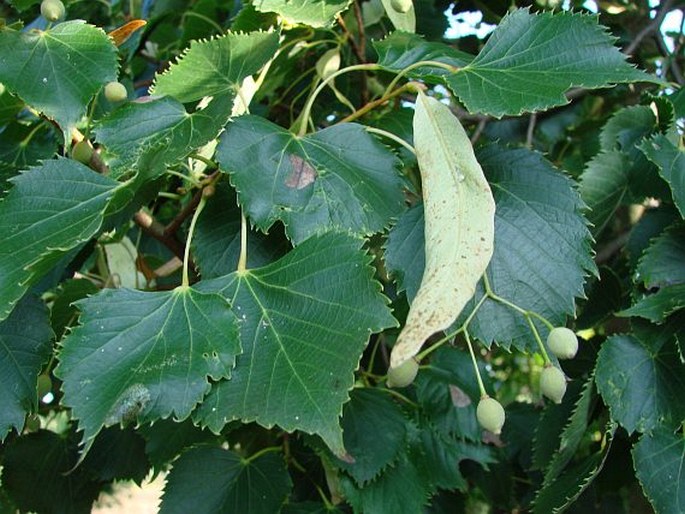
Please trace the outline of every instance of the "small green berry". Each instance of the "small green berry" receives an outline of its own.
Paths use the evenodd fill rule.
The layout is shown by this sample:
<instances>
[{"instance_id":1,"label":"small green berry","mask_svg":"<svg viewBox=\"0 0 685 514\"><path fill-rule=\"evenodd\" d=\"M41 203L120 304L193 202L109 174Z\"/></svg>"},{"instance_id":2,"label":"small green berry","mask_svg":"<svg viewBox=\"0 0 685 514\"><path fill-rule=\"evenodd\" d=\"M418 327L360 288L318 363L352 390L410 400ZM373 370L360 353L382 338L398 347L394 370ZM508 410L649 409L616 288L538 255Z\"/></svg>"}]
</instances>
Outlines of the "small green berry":
<instances>
[{"instance_id":1,"label":"small green berry","mask_svg":"<svg viewBox=\"0 0 685 514\"><path fill-rule=\"evenodd\" d=\"M560 404L565 394L567 386L565 377L562 371L558 368L552 365L548 365L543 371L540 378L540 386L542 394L551 400L558 404Z\"/></svg>"},{"instance_id":2,"label":"small green berry","mask_svg":"<svg viewBox=\"0 0 685 514\"><path fill-rule=\"evenodd\" d=\"M84 164L89 165L91 158L93 154L93 150L88 141L84 139L73 146L72 151L72 159L73 159Z\"/></svg>"},{"instance_id":3,"label":"small green berry","mask_svg":"<svg viewBox=\"0 0 685 514\"><path fill-rule=\"evenodd\" d=\"M317 74L320 78L325 79L340 69L341 60L340 53L336 47L327 51L317 61L315 66Z\"/></svg>"},{"instance_id":4,"label":"small green berry","mask_svg":"<svg viewBox=\"0 0 685 514\"><path fill-rule=\"evenodd\" d=\"M481 398L476 410L477 419L480 425L485 429L495 434L500 434L505 421L505 412L501 404L496 399L486 396Z\"/></svg>"},{"instance_id":5,"label":"small green berry","mask_svg":"<svg viewBox=\"0 0 685 514\"><path fill-rule=\"evenodd\" d=\"M408 12L411 8L413 4L412 5L412 0L391 0L391 7L396 11L400 13L404 13Z\"/></svg>"},{"instance_id":6,"label":"small green berry","mask_svg":"<svg viewBox=\"0 0 685 514\"><path fill-rule=\"evenodd\" d=\"M41 14L47 21L51 22L55 22L64 17L65 13L65 7L61 0L43 0L40 7Z\"/></svg>"},{"instance_id":7,"label":"small green berry","mask_svg":"<svg viewBox=\"0 0 685 514\"><path fill-rule=\"evenodd\" d=\"M557 358L562 359L570 359L574 358L578 350L578 339L573 331L565 327L556 327L550 331L547 340L548 346Z\"/></svg>"},{"instance_id":8,"label":"small green berry","mask_svg":"<svg viewBox=\"0 0 685 514\"><path fill-rule=\"evenodd\" d=\"M411 384L417 375L419 366L417 361L412 357L395 368L391 368L388 370L387 385L388 387L397 388L402 388Z\"/></svg>"},{"instance_id":9,"label":"small green berry","mask_svg":"<svg viewBox=\"0 0 685 514\"><path fill-rule=\"evenodd\" d=\"M126 89L124 85L117 81L113 81L106 84L104 89L104 93L106 98L109 102L116 103L126 100L128 98L128 94Z\"/></svg>"}]
</instances>

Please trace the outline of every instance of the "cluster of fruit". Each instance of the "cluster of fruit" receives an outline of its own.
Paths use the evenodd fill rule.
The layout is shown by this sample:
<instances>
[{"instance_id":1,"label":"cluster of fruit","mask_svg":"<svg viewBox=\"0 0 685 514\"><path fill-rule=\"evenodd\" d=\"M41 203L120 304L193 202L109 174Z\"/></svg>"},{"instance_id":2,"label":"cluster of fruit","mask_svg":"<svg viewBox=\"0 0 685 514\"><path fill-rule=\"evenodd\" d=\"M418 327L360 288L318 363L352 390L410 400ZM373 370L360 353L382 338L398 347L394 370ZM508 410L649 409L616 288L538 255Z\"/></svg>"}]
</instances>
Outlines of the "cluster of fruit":
<instances>
[{"instance_id":1,"label":"cluster of fruit","mask_svg":"<svg viewBox=\"0 0 685 514\"><path fill-rule=\"evenodd\" d=\"M483 428L496 434L500 434L505 421L505 411L501 404L495 399L484 393L478 405L476 413L478 421ZM547 346L558 359L573 359L578 351L578 339L573 331L565 327L555 327L550 332L547 339ZM566 391L566 378L563 372L549 361L545 366L540 378L540 389L542 394L557 404L561 403ZM419 366L418 362L412 358L395 368L391 368L388 373L387 382L388 387L405 387L412 383L418 372Z\"/></svg>"}]
</instances>

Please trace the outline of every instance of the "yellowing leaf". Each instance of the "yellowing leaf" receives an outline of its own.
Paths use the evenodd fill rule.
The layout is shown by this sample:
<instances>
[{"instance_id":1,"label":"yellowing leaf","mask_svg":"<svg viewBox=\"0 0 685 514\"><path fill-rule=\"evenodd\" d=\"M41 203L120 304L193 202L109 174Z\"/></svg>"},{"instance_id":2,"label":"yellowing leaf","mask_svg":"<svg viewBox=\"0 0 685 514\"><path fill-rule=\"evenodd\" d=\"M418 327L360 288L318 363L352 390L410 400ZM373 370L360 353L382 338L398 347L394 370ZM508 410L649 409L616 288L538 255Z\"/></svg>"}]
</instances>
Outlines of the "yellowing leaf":
<instances>
[{"instance_id":1,"label":"yellowing leaf","mask_svg":"<svg viewBox=\"0 0 685 514\"><path fill-rule=\"evenodd\" d=\"M493 253L495 203L490 188L476 159L470 142L463 128L447 107L438 101L419 92L413 121L414 139L421 174L425 214L425 243L426 263L421 284L408 315L406 324L400 334L391 356L391 367L396 367L417 354L426 339L435 332L445 329L451 325L474 294L476 285L488 266Z\"/></svg>"}]
</instances>

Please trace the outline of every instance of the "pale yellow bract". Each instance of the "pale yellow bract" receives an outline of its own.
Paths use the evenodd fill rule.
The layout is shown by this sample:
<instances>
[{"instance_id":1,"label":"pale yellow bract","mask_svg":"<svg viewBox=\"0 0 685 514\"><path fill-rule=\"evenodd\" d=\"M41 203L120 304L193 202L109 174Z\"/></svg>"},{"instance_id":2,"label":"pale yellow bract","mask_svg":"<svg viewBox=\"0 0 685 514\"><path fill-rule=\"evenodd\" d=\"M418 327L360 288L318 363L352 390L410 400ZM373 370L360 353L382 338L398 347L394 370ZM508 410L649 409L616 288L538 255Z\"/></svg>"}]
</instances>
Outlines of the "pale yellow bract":
<instances>
[{"instance_id":1,"label":"pale yellow bract","mask_svg":"<svg viewBox=\"0 0 685 514\"><path fill-rule=\"evenodd\" d=\"M425 266L421 285L412 303L406 322L392 351L390 366L394 368L416 355L429 336L450 326L474 294L476 285L488 266L493 253L495 205L491 190L475 157L469 138L458 120L444 104L419 92L413 122L414 142L421 175L425 218Z\"/></svg>"}]
</instances>

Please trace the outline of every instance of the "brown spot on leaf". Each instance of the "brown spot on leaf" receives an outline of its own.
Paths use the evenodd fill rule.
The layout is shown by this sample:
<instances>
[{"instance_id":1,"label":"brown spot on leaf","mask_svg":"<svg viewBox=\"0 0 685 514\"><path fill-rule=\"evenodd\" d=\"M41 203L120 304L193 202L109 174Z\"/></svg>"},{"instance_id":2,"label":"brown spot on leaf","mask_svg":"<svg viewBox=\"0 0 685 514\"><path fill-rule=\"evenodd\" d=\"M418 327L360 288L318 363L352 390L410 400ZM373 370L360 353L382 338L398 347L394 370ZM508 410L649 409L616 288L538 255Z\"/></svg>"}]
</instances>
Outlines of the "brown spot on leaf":
<instances>
[{"instance_id":1,"label":"brown spot on leaf","mask_svg":"<svg viewBox=\"0 0 685 514\"><path fill-rule=\"evenodd\" d=\"M469 396L461 389L455 385L451 384L449 386L450 395L452 402L456 407L461 408L465 407L471 404L472 402Z\"/></svg>"},{"instance_id":2,"label":"brown spot on leaf","mask_svg":"<svg viewBox=\"0 0 685 514\"><path fill-rule=\"evenodd\" d=\"M317 172L310 164L300 157L291 153L289 157L291 165L291 171L285 181L285 186L296 189L303 189L315 181L317 177Z\"/></svg>"}]
</instances>

